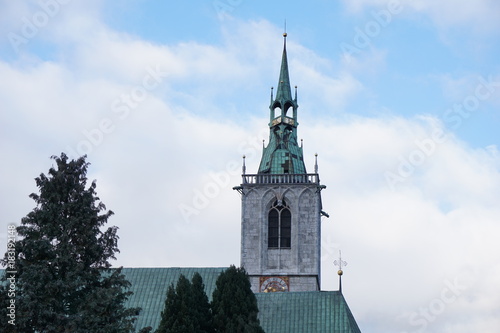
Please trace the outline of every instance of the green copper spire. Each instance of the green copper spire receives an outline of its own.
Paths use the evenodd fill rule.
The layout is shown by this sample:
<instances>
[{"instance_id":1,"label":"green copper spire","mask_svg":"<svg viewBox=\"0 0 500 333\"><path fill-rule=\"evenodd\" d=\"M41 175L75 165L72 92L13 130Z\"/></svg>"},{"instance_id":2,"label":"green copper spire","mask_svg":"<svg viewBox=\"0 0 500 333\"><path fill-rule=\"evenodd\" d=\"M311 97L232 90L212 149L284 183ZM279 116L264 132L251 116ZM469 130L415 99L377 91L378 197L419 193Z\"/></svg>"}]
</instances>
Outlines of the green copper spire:
<instances>
[{"instance_id":1,"label":"green copper spire","mask_svg":"<svg viewBox=\"0 0 500 333\"><path fill-rule=\"evenodd\" d=\"M280 73L278 87L274 101L271 93L270 116L270 135L269 144L263 149L263 154L259 168L259 173L277 174L306 174L305 164L304 166L302 147L299 147L297 141L297 112L298 106L296 96L292 99L288 67L286 47L286 40L287 34L284 32L284 45Z\"/></svg>"},{"instance_id":2,"label":"green copper spire","mask_svg":"<svg viewBox=\"0 0 500 333\"><path fill-rule=\"evenodd\" d=\"M276 96L276 100L281 101L292 100L290 82L289 76L287 56L286 49L286 38L288 34L284 33L284 44L280 74L277 92Z\"/></svg>"}]
</instances>

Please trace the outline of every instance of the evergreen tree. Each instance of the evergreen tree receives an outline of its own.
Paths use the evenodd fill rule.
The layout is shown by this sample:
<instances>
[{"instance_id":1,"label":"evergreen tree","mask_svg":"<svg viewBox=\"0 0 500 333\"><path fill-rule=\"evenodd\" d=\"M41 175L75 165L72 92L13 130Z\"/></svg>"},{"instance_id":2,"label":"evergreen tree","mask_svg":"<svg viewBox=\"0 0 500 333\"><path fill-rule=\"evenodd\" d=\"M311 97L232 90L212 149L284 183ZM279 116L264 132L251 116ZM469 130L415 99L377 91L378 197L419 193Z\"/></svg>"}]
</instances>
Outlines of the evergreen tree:
<instances>
[{"instance_id":1,"label":"evergreen tree","mask_svg":"<svg viewBox=\"0 0 500 333\"><path fill-rule=\"evenodd\" d=\"M18 332L29 333L60 333L64 332L79 333L124 333L133 331L133 321L139 310L125 308L124 304L131 292L125 290L131 286L121 272L121 268L111 269L110 259L115 259L115 253L119 252L117 245L117 227L103 228L113 212L107 211L105 206L96 195L96 183L92 182L87 188L86 174L89 163L85 162L85 157L69 161L64 152L60 157L52 156L57 166L50 168L48 175L42 174L35 179L40 194L33 193L29 196L36 202L36 207L23 219L17 230L19 237L15 244L16 296L16 328ZM7 317L2 316L0 327L7 327L5 321ZM8 264L7 255L2 262L4 266Z\"/></svg>"},{"instance_id":2,"label":"evergreen tree","mask_svg":"<svg viewBox=\"0 0 500 333\"><path fill-rule=\"evenodd\" d=\"M216 288L213 293L212 301L213 325L216 332L227 333L241 332L242 333L264 333L264 332L257 317L258 309L256 297L252 291L248 276L244 268L237 268L233 265L225 271L221 273L216 282Z\"/></svg>"},{"instance_id":3,"label":"evergreen tree","mask_svg":"<svg viewBox=\"0 0 500 333\"><path fill-rule=\"evenodd\" d=\"M173 285L170 285L168 288L165 302L164 309L161 314L161 320L158 328L155 333L168 333L170 328L172 328L175 322L177 314L178 304L177 294Z\"/></svg>"},{"instance_id":4,"label":"evergreen tree","mask_svg":"<svg viewBox=\"0 0 500 333\"><path fill-rule=\"evenodd\" d=\"M195 272L191 282L183 275L181 275L175 288L171 285L168 289L164 309L161 315L161 321L156 333L209 333L213 332L211 325L211 315L209 302L204 290L204 285L201 276Z\"/></svg>"},{"instance_id":5,"label":"evergreen tree","mask_svg":"<svg viewBox=\"0 0 500 333\"><path fill-rule=\"evenodd\" d=\"M192 280L193 305L195 324L198 333L210 333L214 332L212 325L212 315L209 301L207 296L205 292L205 286L202 279L201 275L197 272L193 275Z\"/></svg>"}]
</instances>

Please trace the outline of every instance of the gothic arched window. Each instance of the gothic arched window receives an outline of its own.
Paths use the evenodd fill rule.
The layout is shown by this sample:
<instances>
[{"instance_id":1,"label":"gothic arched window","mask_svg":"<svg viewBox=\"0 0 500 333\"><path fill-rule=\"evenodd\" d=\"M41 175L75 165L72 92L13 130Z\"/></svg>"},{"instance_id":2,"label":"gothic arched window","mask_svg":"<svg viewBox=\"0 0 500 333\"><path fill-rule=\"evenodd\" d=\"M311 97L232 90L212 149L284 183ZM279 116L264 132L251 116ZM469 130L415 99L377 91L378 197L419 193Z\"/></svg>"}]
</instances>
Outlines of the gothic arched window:
<instances>
[{"instance_id":1,"label":"gothic arched window","mask_svg":"<svg viewBox=\"0 0 500 333\"><path fill-rule=\"evenodd\" d=\"M276 200L271 208L269 212L268 219L268 248L291 248L291 213L289 208L284 200Z\"/></svg>"}]
</instances>

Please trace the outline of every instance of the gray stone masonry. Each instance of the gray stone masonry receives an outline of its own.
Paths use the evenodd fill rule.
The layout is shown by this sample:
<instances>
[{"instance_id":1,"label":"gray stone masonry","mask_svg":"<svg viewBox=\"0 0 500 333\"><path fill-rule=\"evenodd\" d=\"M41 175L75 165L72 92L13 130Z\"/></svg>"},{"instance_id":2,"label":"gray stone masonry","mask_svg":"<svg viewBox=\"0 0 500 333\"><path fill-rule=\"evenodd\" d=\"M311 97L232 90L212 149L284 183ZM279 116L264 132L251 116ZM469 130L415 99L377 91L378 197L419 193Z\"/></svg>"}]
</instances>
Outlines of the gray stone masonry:
<instances>
[{"instance_id":1,"label":"gray stone masonry","mask_svg":"<svg viewBox=\"0 0 500 333\"><path fill-rule=\"evenodd\" d=\"M251 278L252 289L257 293L260 287L259 276L289 276L289 291L319 291L321 235L320 221L321 203L320 191L317 183L309 183L305 182L297 184L242 184L242 193L241 264L246 270ZM276 200L285 200L291 211L291 248L268 248L268 216L270 208Z\"/></svg>"}]
</instances>

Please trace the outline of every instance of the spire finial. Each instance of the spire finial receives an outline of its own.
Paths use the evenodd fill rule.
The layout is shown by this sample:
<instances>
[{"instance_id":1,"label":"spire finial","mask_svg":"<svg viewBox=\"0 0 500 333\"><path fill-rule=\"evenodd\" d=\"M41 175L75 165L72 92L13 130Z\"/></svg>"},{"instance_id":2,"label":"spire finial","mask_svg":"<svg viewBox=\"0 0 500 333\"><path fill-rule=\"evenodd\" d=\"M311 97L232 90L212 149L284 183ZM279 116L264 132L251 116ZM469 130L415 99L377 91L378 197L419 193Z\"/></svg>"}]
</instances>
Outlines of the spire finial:
<instances>
[{"instance_id":1,"label":"spire finial","mask_svg":"<svg viewBox=\"0 0 500 333\"><path fill-rule=\"evenodd\" d=\"M318 155L319 154L315 153L315 164L314 168L316 175L318 172L318 158L317 160Z\"/></svg>"},{"instance_id":2,"label":"spire finial","mask_svg":"<svg viewBox=\"0 0 500 333\"><path fill-rule=\"evenodd\" d=\"M284 25L284 31L283 36L286 40L287 35L286 28L286 20L285 18Z\"/></svg>"},{"instance_id":3,"label":"spire finial","mask_svg":"<svg viewBox=\"0 0 500 333\"><path fill-rule=\"evenodd\" d=\"M343 272L342 267L347 266L347 262L342 260L341 255L341 250L339 250L339 259L334 261L334 265L339 267L338 273L339 277L339 290L341 294L342 292L342 278Z\"/></svg>"},{"instance_id":4,"label":"spire finial","mask_svg":"<svg viewBox=\"0 0 500 333\"><path fill-rule=\"evenodd\" d=\"M283 107L286 101L293 101L291 91L289 74L288 67L287 55L286 46L286 40L287 32L283 33L284 39L283 52L279 79L275 98L282 104L281 107Z\"/></svg>"},{"instance_id":5,"label":"spire finial","mask_svg":"<svg viewBox=\"0 0 500 333\"><path fill-rule=\"evenodd\" d=\"M246 162L246 156L244 155L241 157L243 158L242 173L244 176L246 173L246 165L245 160Z\"/></svg>"}]
</instances>

